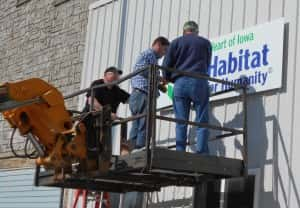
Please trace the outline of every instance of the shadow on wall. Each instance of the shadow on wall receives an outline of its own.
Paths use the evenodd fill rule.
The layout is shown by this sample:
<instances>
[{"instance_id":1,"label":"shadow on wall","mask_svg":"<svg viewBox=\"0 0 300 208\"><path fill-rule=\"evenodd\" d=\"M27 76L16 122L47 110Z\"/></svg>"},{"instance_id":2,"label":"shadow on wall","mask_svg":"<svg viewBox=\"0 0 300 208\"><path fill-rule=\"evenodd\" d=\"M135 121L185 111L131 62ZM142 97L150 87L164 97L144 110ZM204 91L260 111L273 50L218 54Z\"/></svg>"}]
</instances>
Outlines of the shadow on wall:
<instances>
[{"instance_id":1,"label":"shadow on wall","mask_svg":"<svg viewBox=\"0 0 300 208\"><path fill-rule=\"evenodd\" d=\"M277 117L274 115L266 117L262 96L258 95L249 102L248 113L248 126L249 130L248 134L249 162L249 168L260 168L261 172L261 187L259 187L261 192L260 197L260 207L265 207L280 208L279 199L279 194L281 195L284 201L285 205L284 207L290 207L289 194L294 192L294 197L296 201L297 207L300 207L300 203L299 188L296 183L290 164L288 153ZM234 119L223 124L224 126L234 128L241 128L242 120L242 114L237 114ZM224 156L226 154L224 142L218 142L216 146L212 145L211 154ZM281 173L284 169L285 172L287 167L288 176L291 187L291 191L286 189L284 177ZM272 138L268 138L267 133L267 125L270 121L273 127L272 132L269 134L274 136ZM235 148L242 151L242 145L235 137ZM211 117L211 122L217 125L221 124L213 114ZM272 174L272 179L268 178L266 183L264 176ZM279 169L279 149L282 154L280 154L281 167ZM267 154L268 148L272 148L271 153L273 154ZM269 147L269 142L274 145ZM285 167L281 166L285 163ZM267 171L265 167L271 167L267 169ZM270 184L267 183L271 180Z\"/></svg>"},{"instance_id":2,"label":"shadow on wall","mask_svg":"<svg viewBox=\"0 0 300 208\"><path fill-rule=\"evenodd\" d=\"M284 164L286 164L287 169L292 191L295 195L297 207L300 207L300 200L299 191L293 174L289 162L288 152L287 151L278 121L275 115L266 117L264 104L262 95L258 95L250 97L248 108L248 145L249 169L260 168L261 172L261 184L259 188L261 194L259 194L259 207L264 207L281 208L278 200L279 190L281 190L286 207L289 207L289 192L284 186L283 176L281 175L278 162L279 147L283 154ZM210 123L220 126L224 126L232 128L242 128L243 120L243 116L242 112L236 114L232 120L224 122L220 122L211 112L210 119ZM191 205L191 198L186 198L184 199L176 199L169 201L158 201L154 204L150 203L150 207L170 207L168 206L183 207ZM219 140L211 142L210 147L210 155L226 156L226 147L223 140ZM196 127L190 127L188 137L190 143L194 143L196 140L196 135L195 133ZM236 136L234 139L235 151L242 151L242 145ZM272 138L268 138L267 133L267 123L269 124L270 121L273 126L273 131L269 134L274 136ZM221 131L211 132L211 137L221 134ZM266 183L264 176L272 174L273 180L268 177ZM269 150L272 154L267 154L269 147L273 150ZM269 183L269 181L273 181L273 185ZM194 150L193 145L190 149ZM149 200L151 203L151 195ZM271 167L266 169L266 167Z\"/></svg>"},{"instance_id":3,"label":"shadow on wall","mask_svg":"<svg viewBox=\"0 0 300 208\"><path fill-rule=\"evenodd\" d=\"M289 193L295 193L296 207L300 207L299 185L297 186L290 164L289 157L280 126L276 115L266 116L262 94L257 94L254 96L250 96L248 107L248 136L249 168L260 168L261 172L261 184L259 188L260 192L259 197L259 207L281 208L279 202L279 194L282 195L284 202L284 207L295 208L290 206L289 197ZM243 117L242 113L237 113L231 121L221 122L217 119L213 113L210 113L210 123L216 125L221 126L221 125L232 128L242 128ZM210 155L225 156L226 154L226 147L222 139L210 143ZM279 150L284 153L280 159L286 166L291 186L289 191L285 187L284 175L282 175L283 167L279 167ZM282 88L279 92L282 93L287 91L287 63L288 59L283 59L283 70L284 68ZM289 29L289 23L285 24L284 41L284 51L285 57L288 57ZM190 143L196 143L196 127L190 127L189 130L188 139ZM161 206L151 205L151 207L165 207L164 203L174 204L179 203L183 203L181 199L177 200L159 203ZM242 145L235 136L234 141L235 149L242 152ZM274 137L268 138L267 131L267 124L269 121L273 127L271 134ZM210 137L213 137L222 133L221 131L210 131ZM266 93L268 95L274 95L274 93L278 93L278 90L274 90ZM264 176L272 174L272 179L268 178L265 180ZM272 148L271 154L267 154L269 148ZM191 146L191 150L195 152L195 146ZM183 199L188 204L189 199ZM278 193L280 189L282 193ZM172 138L173 142L176 139Z\"/></svg>"},{"instance_id":4,"label":"shadow on wall","mask_svg":"<svg viewBox=\"0 0 300 208\"><path fill-rule=\"evenodd\" d=\"M248 99L248 151L249 169L256 168L260 168L261 172L261 181L262 181L260 189L262 194L264 191L264 180L265 166L270 162L267 160L268 140L266 130L266 123L265 112L263 103L263 99L261 95L256 95L254 98L252 95L251 99ZM230 128L243 128L243 111L235 115L231 120L224 122L219 121L213 113L213 107L210 116L210 123L218 126L222 126ZM210 142L210 154L218 156L226 156L226 147L224 143L228 138L224 138L221 140ZM268 207L277 208L278 204L275 200L269 199L268 193L260 196L261 203L268 205L263 207ZM243 149L243 144L240 143L239 137L235 136L230 138L234 140L234 144L235 148L234 152L239 151L242 153ZM191 128L189 135L189 140L193 142L196 140L195 133L196 128ZM224 133L223 131L210 131L210 139L217 135ZM224 111L227 112L226 105L224 107ZM237 111L239 112L239 108Z\"/></svg>"},{"instance_id":5,"label":"shadow on wall","mask_svg":"<svg viewBox=\"0 0 300 208\"><path fill-rule=\"evenodd\" d=\"M266 164L273 164L273 175L274 179L273 190L272 192L265 192L266 201L265 203L274 201L274 208L280 207L278 202L279 188L281 192L286 207L290 207L289 196L290 193L294 193L295 195L294 197L296 200L297 207L300 207L300 202L299 189L298 191L299 185L297 187L294 174L293 173L290 164L289 157L280 126L277 118L274 115L266 117L266 122L272 122L273 126L273 136L274 134L273 141L273 158L270 160L266 160ZM291 185L291 190L293 191L286 190L284 184L283 177L281 173L282 169L279 168L279 147L284 156L281 160L286 166L284 170L288 172L288 178Z\"/></svg>"}]
</instances>

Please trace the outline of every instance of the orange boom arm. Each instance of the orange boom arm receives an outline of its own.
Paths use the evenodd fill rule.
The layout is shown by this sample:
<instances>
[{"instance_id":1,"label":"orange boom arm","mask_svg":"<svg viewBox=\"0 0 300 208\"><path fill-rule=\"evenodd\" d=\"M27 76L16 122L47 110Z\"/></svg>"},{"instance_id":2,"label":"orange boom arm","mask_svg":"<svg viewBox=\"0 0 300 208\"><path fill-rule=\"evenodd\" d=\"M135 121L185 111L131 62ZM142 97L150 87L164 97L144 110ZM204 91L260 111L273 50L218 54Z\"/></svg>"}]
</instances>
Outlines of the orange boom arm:
<instances>
[{"instance_id":1,"label":"orange boom arm","mask_svg":"<svg viewBox=\"0 0 300 208\"><path fill-rule=\"evenodd\" d=\"M13 109L8 108L2 111L3 116L10 124L12 128L17 128L22 136L32 136L40 146L39 158L37 159L37 163L46 167L57 168L70 168L72 161L81 160L86 159L86 150L85 127L83 123L78 123L76 130L72 121L72 118L67 110L66 110L62 94L54 87L40 79L35 78L13 83L7 83L1 86L0 87L0 106L7 105L8 107L10 103L18 103L34 99L39 98L40 102L13 108Z\"/></svg>"}]
</instances>

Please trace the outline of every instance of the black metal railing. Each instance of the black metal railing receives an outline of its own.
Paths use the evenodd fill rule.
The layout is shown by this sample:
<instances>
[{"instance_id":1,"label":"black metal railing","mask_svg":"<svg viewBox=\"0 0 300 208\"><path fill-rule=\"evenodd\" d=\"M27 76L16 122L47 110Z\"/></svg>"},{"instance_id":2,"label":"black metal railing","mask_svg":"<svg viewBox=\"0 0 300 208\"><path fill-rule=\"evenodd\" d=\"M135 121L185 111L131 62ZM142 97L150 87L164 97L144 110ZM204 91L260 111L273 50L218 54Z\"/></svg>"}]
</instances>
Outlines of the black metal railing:
<instances>
[{"instance_id":1,"label":"black metal railing","mask_svg":"<svg viewBox=\"0 0 300 208\"><path fill-rule=\"evenodd\" d=\"M223 134L219 135L209 141L221 139L237 135L242 135L243 139L243 148L242 153L244 164L244 175L247 176L248 163L247 120L247 86L242 84L235 83L210 77L206 75L177 70L156 65L150 65L150 66L137 70L129 74L114 82L102 84L90 87L71 94L64 97L66 99L72 98L90 91L92 100L94 99L94 91L99 88L117 85L143 72L148 71L148 90L147 97L148 95L147 112L142 114L141 114L120 119L120 120L113 122L113 125L121 125L121 128L126 128L127 132L127 123L146 116L146 139L147 165L146 170L151 169L151 163L152 161L151 156L155 150L156 145L156 120L161 120L186 124L215 130L219 130L227 132ZM169 106L157 109L157 103L156 99L157 95L157 71L159 70L168 71L179 75L180 76L186 76L198 79L204 79L213 82L220 83L231 87L224 91L214 93L210 97L235 91L241 91L239 98L242 98L243 108L243 125L242 129L229 128L222 126L213 125L208 123L202 123L158 115L157 112L169 110L173 107ZM90 113L93 109L93 101L90 106ZM168 147L171 148L176 147L173 145ZM124 135L124 130L120 133ZM193 145L188 143L187 143L187 145Z\"/></svg>"}]
</instances>

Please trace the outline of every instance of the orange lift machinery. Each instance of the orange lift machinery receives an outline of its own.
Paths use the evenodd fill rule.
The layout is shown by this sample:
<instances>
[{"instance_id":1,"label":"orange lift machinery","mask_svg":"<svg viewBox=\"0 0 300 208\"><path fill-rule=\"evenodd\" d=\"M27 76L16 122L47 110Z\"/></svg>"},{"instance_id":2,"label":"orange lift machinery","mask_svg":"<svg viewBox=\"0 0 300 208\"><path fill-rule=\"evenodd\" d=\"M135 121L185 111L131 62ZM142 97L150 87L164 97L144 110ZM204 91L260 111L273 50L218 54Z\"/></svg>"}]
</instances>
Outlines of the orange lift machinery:
<instances>
[{"instance_id":1,"label":"orange lift machinery","mask_svg":"<svg viewBox=\"0 0 300 208\"><path fill-rule=\"evenodd\" d=\"M47 169L54 169L58 177L61 172L67 173L72 171L72 164L77 164L80 171L95 170L98 168L98 157L87 157L86 130L86 126L82 121L74 119L70 112L66 109L63 96L56 88L41 79L35 78L26 80L12 83L6 83L0 87L0 100L2 108L1 110L4 117L9 123L14 130L18 129L20 134L30 140L36 151L36 164ZM110 163L110 156L107 159L102 161L101 171L107 171Z\"/></svg>"}]
</instances>

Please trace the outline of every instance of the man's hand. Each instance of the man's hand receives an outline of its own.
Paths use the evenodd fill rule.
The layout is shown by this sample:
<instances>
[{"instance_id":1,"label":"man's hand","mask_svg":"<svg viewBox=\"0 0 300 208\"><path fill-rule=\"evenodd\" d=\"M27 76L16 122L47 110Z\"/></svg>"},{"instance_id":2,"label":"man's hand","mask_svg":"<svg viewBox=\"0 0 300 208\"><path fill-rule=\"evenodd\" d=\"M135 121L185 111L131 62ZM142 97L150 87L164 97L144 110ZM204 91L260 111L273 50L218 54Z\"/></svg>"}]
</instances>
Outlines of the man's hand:
<instances>
[{"instance_id":1,"label":"man's hand","mask_svg":"<svg viewBox=\"0 0 300 208\"><path fill-rule=\"evenodd\" d=\"M158 88L161 92L166 93L167 92L167 88L166 85L160 84L159 83Z\"/></svg>"},{"instance_id":2,"label":"man's hand","mask_svg":"<svg viewBox=\"0 0 300 208\"><path fill-rule=\"evenodd\" d=\"M165 78L161 77L159 77L159 83L163 85L169 84L168 83L168 82Z\"/></svg>"},{"instance_id":3,"label":"man's hand","mask_svg":"<svg viewBox=\"0 0 300 208\"><path fill-rule=\"evenodd\" d=\"M116 120L117 118L117 117L116 113L111 113L111 118L112 120Z\"/></svg>"},{"instance_id":4,"label":"man's hand","mask_svg":"<svg viewBox=\"0 0 300 208\"><path fill-rule=\"evenodd\" d=\"M162 77L159 77L159 81L158 88L161 92L166 93L167 91L167 86L166 86L168 82L167 81L167 80Z\"/></svg>"},{"instance_id":5,"label":"man's hand","mask_svg":"<svg viewBox=\"0 0 300 208\"><path fill-rule=\"evenodd\" d=\"M94 99L93 106L93 110L97 111L101 111L103 108L103 107L96 99L95 97ZM92 102L91 101L91 97L89 97L88 99L88 103L90 106Z\"/></svg>"}]
</instances>

